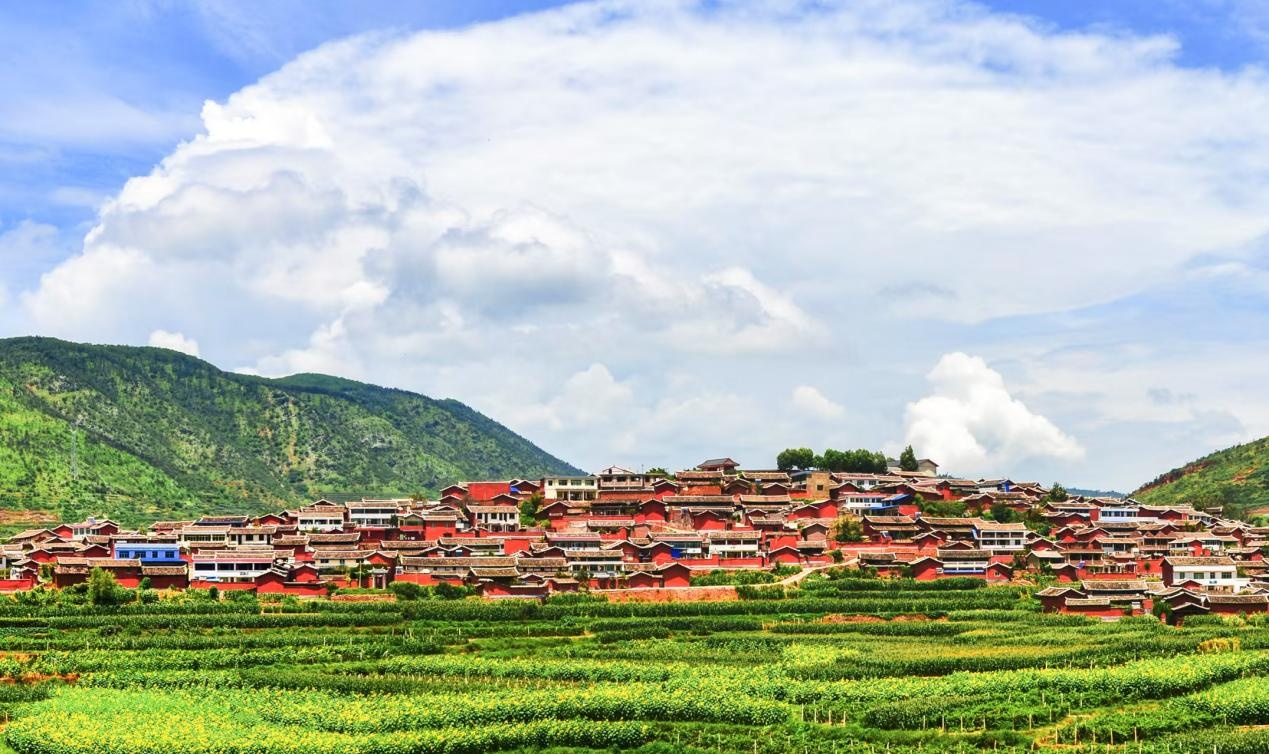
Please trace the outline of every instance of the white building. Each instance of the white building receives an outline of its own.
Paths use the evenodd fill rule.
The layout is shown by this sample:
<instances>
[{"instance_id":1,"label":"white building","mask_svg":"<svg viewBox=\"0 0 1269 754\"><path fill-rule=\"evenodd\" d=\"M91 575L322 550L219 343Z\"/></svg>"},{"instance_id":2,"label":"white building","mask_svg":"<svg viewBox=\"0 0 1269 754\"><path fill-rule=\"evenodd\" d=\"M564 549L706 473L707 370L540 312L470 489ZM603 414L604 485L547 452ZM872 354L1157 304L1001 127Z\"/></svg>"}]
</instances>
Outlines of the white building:
<instances>
[{"instance_id":1,"label":"white building","mask_svg":"<svg viewBox=\"0 0 1269 754\"><path fill-rule=\"evenodd\" d=\"M179 543L186 548L205 546L223 546L228 545L230 526L222 526L190 525L182 528L179 537Z\"/></svg>"},{"instance_id":2,"label":"white building","mask_svg":"<svg viewBox=\"0 0 1269 754\"><path fill-rule=\"evenodd\" d=\"M611 466L600 471L597 476L599 489L623 490L635 490L642 489L646 483L644 475L622 467Z\"/></svg>"},{"instance_id":3,"label":"white building","mask_svg":"<svg viewBox=\"0 0 1269 754\"><path fill-rule=\"evenodd\" d=\"M305 532L338 530L342 528L346 518L346 509L342 507L327 506L323 505L304 508L295 513L298 529Z\"/></svg>"},{"instance_id":4,"label":"white building","mask_svg":"<svg viewBox=\"0 0 1269 754\"><path fill-rule=\"evenodd\" d=\"M1165 585L1170 587L1183 585L1190 581L1208 590L1237 593L1249 586L1250 579L1239 576L1236 563L1230 557L1168 557L1163 560L1163 577Z\"/></svg>"},{"instance_id":5,"label":"white building","mask_svg":"<svg viewBox=\"0 0 1269 754\"><path fill-rule=\"evenodd\" d=\"M898 504L897 496L886 494L856 493L841 493L838 497L839 508L858 516L874 514L892 507Z\"/></svg>"},{"instance_id":6,"label":"white building","mask_svg":"<svg viewBox=\"0 0 1269 754\"><path fill-rule=\"evenodd\" d=\"M979 549L993 551L1019 551L1025 549L1026 545L1027 528L1024 523L1004 523L980 520L974 523L973 534Z\"/></svg>"},{"instance_id":7,"label":"white building","mask_svg":"<svg viewBox=\"0 0 1269 754\"><path fill-rule=\"evenodd\" d=\"M249 582L272 567L276 559L272 550L254 551L239 550L207 553L197 553L191 556L191 578L196 580L226 582Z\"/></svg>"},{"instance_id":8,"label":"white building","mask_svg":"<svg viewBox=\"0 0 1269 754\"><path fill-rule=\"evenodd\" d=\"M359 502L348 502L346 506L348 513L348 520L358 528L386 528L394 526L400 509L396 500L363 500Z\"/></svg>"},{"instance_id":9,"label":"white building","mask_svg":"<svg viewBox=\"0 0 1269 754\"><path fill-rule=\"evenodd\" d=\"M508 505L469 505L468 510L472 518L472 523L475 527L489 531L504 532L517 530L519 526L519 511L517 507Z\"/></svg>"},{"instance_id":10,"label":"white building","mask_svg":"<svg viewBox=\"0 0 1269 754\"><path fill-rule=\"evenodd\" d=\"M706 531L705 535L709 555L731 558L758 556L761 533L757 531Z\"/></svg>"},{"instance_id":11,"label":"white building","mask_svg":"<svg viewBox=\"0 0 1269 754\"><path fill-rule=\"evenodd\" d=\"M1098 517L1099 521L1108 522L1137 522L1141 520L1139 514L1139 507L1135 504L1124 504L1122 505L1103 505L1098 508Z\"/></svg>"},{"instance_id":12,"label":"white building","mask_svg":"<svg viewBox=\"0 0 1269 754\"><path fill-rule=\"evenodd\" d=\"M598 496L599 482L598 477L591 475L585 476L562 476L544 477L542 481L542 492L544 500L548 501L557 500L563 500L571 502L581 502L594 501Z\"/></svg>"},{"instance_id":13,"label":"white building","mask_svg":"<svg viewBox=\"0 0 1269 754\"><path fill-rule=\"evenodd\" d=\"M258 527L250 526L248 527L230 527L228 533L228 542L231 547L270 547L276 532L276 527L270 526Z\"/></svg>"}]
</instances>

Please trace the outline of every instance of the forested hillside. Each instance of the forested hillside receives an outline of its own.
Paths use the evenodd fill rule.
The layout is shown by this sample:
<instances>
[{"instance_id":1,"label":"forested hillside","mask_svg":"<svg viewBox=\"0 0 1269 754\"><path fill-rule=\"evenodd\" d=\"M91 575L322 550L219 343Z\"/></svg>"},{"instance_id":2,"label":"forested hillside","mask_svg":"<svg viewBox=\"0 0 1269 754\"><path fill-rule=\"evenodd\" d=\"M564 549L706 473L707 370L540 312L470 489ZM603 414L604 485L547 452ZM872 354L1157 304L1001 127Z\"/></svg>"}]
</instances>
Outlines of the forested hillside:
<instances>
[{"instance_id":1,"label":"forested hillside","mask_svg":"<svg viewBox=\"0 0 1269 754\"><path fill-rule=\"evenodd\" d=\"M52 516L108 515L127 523L208 513L264 511L326 495L403 495L429 493L455 480L577 472L574 468L464 404L322 375L300 375L274 380L225 372L199 359L164 349L74 344L46 338L0 339L0 509L0 525L33 522Z\"/></svg>"},{"instance_id":2,"label":"forested hillside","mask_svg":"<svg viewBox=\"0 0 1269 754\"><path fill-rule=\"evenodd\" d=\"M1227 515L1240 518L1248 518L1269 515L1269 438L1262 439L1216 452L1161 475L1132 495L1139 500L1152 504L1173 504L1190 503L1199 508L1222 506Z\"/></svg>"}]
</instances>

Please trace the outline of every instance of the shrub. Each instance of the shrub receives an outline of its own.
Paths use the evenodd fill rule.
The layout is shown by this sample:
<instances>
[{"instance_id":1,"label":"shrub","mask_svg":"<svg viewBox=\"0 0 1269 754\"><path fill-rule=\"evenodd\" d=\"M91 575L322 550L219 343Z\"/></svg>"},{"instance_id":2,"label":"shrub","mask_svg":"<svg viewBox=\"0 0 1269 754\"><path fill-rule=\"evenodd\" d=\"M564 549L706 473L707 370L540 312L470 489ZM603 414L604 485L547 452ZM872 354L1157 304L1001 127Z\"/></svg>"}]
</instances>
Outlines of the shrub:
<instances>
[{"instance_id":1,"label":"shrub","mask_svg":"<svg viewBox=\"0 0 1269 754\"><path fill-rule=\"evenodd\" d=\"M415 583L400 581L389 584L389 590L400 600L412 601L421 599L426 596L426 590L421 586Z\"/></svg>"}]
</instances>

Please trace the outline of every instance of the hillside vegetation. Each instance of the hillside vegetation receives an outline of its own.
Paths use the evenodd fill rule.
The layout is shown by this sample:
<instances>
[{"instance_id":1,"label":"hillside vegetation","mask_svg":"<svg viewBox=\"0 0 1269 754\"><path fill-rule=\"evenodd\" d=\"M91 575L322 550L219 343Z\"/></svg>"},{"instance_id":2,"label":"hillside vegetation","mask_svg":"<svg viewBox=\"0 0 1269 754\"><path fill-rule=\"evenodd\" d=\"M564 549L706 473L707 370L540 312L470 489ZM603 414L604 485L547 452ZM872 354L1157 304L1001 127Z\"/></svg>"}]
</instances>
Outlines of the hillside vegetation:
<instances>
[{"instance_id":1,"label":"hillside vegetation","mask_svg":"<svg viewBox=\"0 0 1269 754\"><path fill-rule=\"evenodd\" d=\"M1269 438L1262 439L1216 452L1161 475L1135 492L1132 497L1150 504L1178 504L1189 503L1198 508L1221 506L1227 515L1240 518L1251 518L1269 515Z\"/></svg>"},{"instance_id":2,"label":"hillside vegetation","mask_svg":"<svg viewBox=\"0 0 1269 754\"><path fill-rule=\"evenodd\" d=\"M225 372L199 359L164 349L74 344L45 338L0 339L0 509L0 526L96 513L132 524L155 519L190 517L209 512L257 512L297 504L320 496L403 495L430 493L455 480L577 472L574 468L464 404L322 375L303 374L275 380Z\"/></svg>"}]
</instances>

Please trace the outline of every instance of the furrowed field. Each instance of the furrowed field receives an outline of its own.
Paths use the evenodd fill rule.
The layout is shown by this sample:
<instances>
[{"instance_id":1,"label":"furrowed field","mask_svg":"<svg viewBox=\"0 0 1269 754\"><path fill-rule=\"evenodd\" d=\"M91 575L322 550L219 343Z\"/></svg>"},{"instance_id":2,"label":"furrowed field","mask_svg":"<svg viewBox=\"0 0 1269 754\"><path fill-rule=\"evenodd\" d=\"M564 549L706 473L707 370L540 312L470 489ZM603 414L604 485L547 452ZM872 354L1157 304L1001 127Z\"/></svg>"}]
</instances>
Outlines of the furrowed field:
<instances>
[{"instance_id":1,"label":"furrowed field","mask_svg":"<svg viewBox=\"0 0 1269 754\"><path fill-rule=\"evenodd\" d=\"M748 600L709 603L495 602L428 600L371 603L223 601L192 596L114 608L0 604L0 693L6 746L22 754L296 752L306 754L521 751L758 752L923 752L988 751L1269 752L1269 624L1196 618L1180 630L1140 617L1111 623L1039 614L1028 590L958 581L923 583L814 576L795 592L744 590Z\"/></svg>"}]
</instances>

